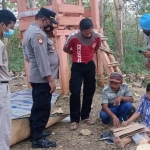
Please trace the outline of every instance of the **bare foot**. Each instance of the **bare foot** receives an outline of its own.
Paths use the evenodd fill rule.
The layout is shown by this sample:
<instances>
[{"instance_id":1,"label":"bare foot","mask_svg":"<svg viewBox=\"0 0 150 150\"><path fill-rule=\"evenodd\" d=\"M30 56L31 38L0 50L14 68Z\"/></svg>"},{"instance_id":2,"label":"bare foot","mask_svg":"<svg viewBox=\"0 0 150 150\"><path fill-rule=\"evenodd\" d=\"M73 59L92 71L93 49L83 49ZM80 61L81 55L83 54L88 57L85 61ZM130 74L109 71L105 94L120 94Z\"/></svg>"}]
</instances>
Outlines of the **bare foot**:
<instances>
[{"instance_id":1,"label":"bare foot","mask_svg":"<svg viewBox=\"0 0 150 150\"><path fill-rule=\"evenodd\" d=\"M86 119L84 119L83 122L90 125L94 125L95 123L92 119L88 118Z\"/></svg>"},{"instance_id":2,"label":"bare foot","mask_svg":"<svg viewBox=\"0 0 150 150\"><path fill-rule=\"evenodd\" d=\"M118 147L123 148L124 148L124 144L123 143L119 137L115 137L114 140L114 142Z\"/></svg>"},{"instance_id":3,"label":"bare foot","mask_svg":"<svg viewBox=\"0 0 150 150\"><path fill-rule=\"evenodd\" d=\"M78 126L78 123L74 122L73 121L70 125L70 130L76 130Z\"/></svg>"}]
</instances>

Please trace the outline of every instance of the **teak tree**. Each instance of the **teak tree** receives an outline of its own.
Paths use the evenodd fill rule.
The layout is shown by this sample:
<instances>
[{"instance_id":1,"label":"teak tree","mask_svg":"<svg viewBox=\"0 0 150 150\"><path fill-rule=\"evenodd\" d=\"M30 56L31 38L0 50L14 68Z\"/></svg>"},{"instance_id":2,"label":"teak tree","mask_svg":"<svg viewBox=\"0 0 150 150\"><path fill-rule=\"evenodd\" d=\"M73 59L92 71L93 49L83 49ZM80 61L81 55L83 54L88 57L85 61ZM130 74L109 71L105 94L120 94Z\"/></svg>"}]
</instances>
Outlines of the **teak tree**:
<instances>
[{"instance_id":1,"label":"teak tree","mask_svg":"<svg viewBox=\"0 0 150 150\"><path fill-rule=\"evenodd\" d=\"M118 61L121 62L123 58L124 53L123 52L123 47L122 32L122 25L123 11L123 0L114 0L114 3L116 11L116 28L117 42L116 44L117 54Z\"/></svg>"}]
</instances>

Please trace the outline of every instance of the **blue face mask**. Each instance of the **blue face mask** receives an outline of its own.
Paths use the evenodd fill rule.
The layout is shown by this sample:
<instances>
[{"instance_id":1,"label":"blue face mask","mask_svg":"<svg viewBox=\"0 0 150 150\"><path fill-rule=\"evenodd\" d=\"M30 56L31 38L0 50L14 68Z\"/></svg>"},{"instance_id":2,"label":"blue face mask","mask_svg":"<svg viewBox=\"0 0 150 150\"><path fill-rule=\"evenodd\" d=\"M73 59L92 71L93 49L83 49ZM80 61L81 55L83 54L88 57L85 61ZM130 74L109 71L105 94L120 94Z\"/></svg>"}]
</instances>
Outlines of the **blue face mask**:
<instances>
[{"instance_id":1,"label":"blue face mask","mask_svg":"<svg viewBox=\"0 0 150 150\"><path fill-rule=\"evenodd\" d=\"M3 34L4 38L8 38L12 36L14 32L15 31L11 29L10 28L8 32L4 32Z\"/></svg>"}]
</instances>

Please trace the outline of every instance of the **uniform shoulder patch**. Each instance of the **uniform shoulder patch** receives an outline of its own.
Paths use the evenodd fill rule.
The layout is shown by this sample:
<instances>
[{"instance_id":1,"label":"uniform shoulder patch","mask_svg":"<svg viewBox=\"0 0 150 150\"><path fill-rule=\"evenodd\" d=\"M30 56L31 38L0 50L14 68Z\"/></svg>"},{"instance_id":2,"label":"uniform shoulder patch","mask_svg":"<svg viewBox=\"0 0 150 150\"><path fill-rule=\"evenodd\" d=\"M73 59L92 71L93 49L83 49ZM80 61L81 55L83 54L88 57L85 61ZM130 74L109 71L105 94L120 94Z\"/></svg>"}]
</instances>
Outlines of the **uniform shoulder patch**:
<instances>
[{"instance_id":1,"label":"uniform shoulder patch","mask_svg":"<svg viewBox=\"0 0 150 150\"><path fill-rule=\"evenodd\" d=\"M37 37L39 44L43 44L43 35L41 34L37 34Z\"/></svg>"}]
</instances>

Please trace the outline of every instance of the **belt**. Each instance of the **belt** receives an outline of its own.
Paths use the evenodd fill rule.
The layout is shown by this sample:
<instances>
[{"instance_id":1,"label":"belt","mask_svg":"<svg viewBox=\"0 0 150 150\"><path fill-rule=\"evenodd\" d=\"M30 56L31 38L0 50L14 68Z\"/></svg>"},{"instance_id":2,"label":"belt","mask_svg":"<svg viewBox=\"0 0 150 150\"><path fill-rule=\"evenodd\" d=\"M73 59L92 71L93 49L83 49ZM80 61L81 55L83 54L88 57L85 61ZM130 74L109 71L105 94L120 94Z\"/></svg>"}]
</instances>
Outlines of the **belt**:
<instances>
[{"instance_id":1,"label":"belt","mask_svg":"<svg viewBox=\"0 0 150 150\"><path fill-rule=\"evenodd\" d=\"M5 83L9 83L9 81L0 81L0 84Z\"/></svg>"},{"instance_id":2,"label":"belt","mask_svg":"<svg viewBox=\"0 0 150 150\"><path fill-rule=\"evenodd\" d=\"M72 63L79 64L88 64L93 62L93 60L92 60L88 62L84 62L80 63L78 62L74 62Z\"/></svg>"}]
</instances>

